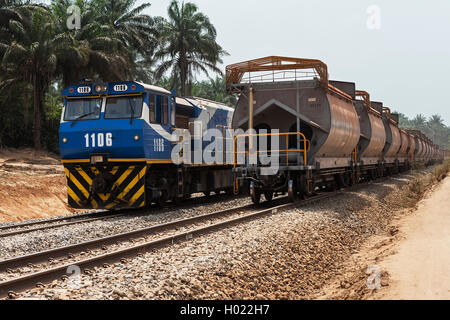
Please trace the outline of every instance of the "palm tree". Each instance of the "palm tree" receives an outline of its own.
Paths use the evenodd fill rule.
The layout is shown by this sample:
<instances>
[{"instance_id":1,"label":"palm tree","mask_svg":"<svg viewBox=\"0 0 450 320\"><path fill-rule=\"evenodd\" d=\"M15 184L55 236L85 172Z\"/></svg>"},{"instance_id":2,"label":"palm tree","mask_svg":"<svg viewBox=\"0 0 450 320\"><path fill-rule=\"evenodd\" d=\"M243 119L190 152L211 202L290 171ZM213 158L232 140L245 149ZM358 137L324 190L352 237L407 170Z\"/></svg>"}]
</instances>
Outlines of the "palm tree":
<instances>
[{"instance_id":1,"label":"palm tree","mask_svg":"<svg viewBox=\"0 0 450 320\"><path fill-rule=\"evenodd\" d=\"M135 0L100 0L87 2L70 0L54 0L52 4L52 10L58 18L59 37L65 38L68 45L64 48L64 53L59 60L58 71L63 77L64 87L77 81L83 76L87 76L91 78L98 78L104 81L122 80L128 78L139 72L139 75L146 72L136 63L137 57L145 57L146 60L152 54L156 44L157 31L156 26L158 20L140 13L151 5L145 4L133 9ZM80 6L81 16L81 29L68 30L66 26L67 8L74 3Z\"/></svg>"},{"instance_id":2,"label":"palm tree","mask_svg":"<svg viewBox=\"0 0 450 320\"><path fill-rule=\"evenodd\" d=\"M4 88L19 82L25 82L30 84L33 88L33 102L34 116L33 120L34 142L34 146L37 150L41 148L41 126L43 114L43 109L44 97L57 66L57 52L60 39L54 37L54 25L52 21L50 12L42 7L36 6L32 7L24 6L20 6L9 10L14 14L9 20L8 26L1 29L6 37L1 38L0 43L0 54L2 66L8 75L1 85ZM8 34L5 32L7 27Z\"/></svg>"},{"instance_id":3,"label":"palm tree","mask_svg":"<svg viewBox=\"0 0 450 320\"><path fill-rule=\"evenodd\" d=\"M425 128L426 124L426 118L422 114L418 114L413 120L412 118L412 125L416 128L420 130L423 130Z\"/></svg>"},{"instance_id":4,"label":"palm tree","mask_svg":"<svg viewBox=\"0 0 450 320\"><path fill-rule=\"evenodd\" d=\"M441 116L437 114L431 116L428 122L430 125L434 125L442 127L444 126L444 122Z\"/></svg>"},{"instance_id":5,"label":"palm tree","mask_svg":"<svg viewBox=\"0 0 450 320\"><path fill-rule=\"evenodd\" d=\"M179 4L178 0L172 0L168 10L168 21L162 22L161 39L161 48L156 52L155 57L161 62L155 71L155 77L159 78L169 71L172 78L172 86L179 82L181 89L181 95L191 95L191 85L197 72L201 71L208 75L209 70L222 75L221 71L216 65L222 62L221 56L229 54L216 42L216 30L207 16L198 11L198 7L194 4L189 2Z\"/></svg>"},{"instance_id":6,"label":"palm tree","mask_svg":"<svg viewBox=\"0 0 450 320\"><path fill-rule=\"evenodd\" d=\"M193 84L192 89L192 95L205 98L216 101L224 103L230 106L234 106L238 99L235 96L227 94L226 89L226 82L224 77L217 76L215 79L211 79L199 82Z\"/></svg>"},{"instance_id":7,"label":"palm tree","mask_svg":"<svg viewBox=\"0 0 450 320\"><path fill-rule=\"evenodd\" d=\"M151 3L145 3L135 8L134 7L136 0L99 0L92 3L93 9L97 15L96 21L100 24L103 33L103 37L110 37L119 40L117 51L120 52L127 64L124 73L129 73L125 76L130 77L136 73L143 73L142 66L144 62L152 64L151 58L153 55L158 42L159 35L158 31L162 18L158 17L154 18L141 12L150 7Z\"/></svg>"}]
</instances>

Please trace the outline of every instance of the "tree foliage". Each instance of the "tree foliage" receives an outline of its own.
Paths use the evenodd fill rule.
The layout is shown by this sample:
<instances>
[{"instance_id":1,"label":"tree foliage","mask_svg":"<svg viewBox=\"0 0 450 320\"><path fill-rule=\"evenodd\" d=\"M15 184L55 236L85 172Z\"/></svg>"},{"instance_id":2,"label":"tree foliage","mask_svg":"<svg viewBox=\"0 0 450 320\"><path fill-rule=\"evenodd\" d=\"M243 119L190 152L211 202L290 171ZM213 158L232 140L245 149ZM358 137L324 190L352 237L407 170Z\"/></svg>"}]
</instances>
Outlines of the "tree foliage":
<instances>
[{"instance_id":1,"label":"tree foliage","mask_svg":"<svg viewBox=\"0 0 450 320\"><path fill-rule=\"evenodd\" d=\"M427 119L424 115L420 114L416 115L413 119L409 119L408 117L401 113L399 113L399 124L401 127L415 129L419 130L432 140L434 144L438 145L443 149L450 149L450 127L446 126L441 116L436 114L431 116Z\"/></svg>"},{"instance_id":2,"label":"tree foliage","mask_svg":"<svg viewBox=\"0 0 450 320\"><path fill-rule=\"evenodd\" d=\"M172 0L168 8L168 19L149 15L152 6L147 2L136 7L136 0L51 0L49 4L42 4L40 0L0 0L0 146L28 146L43 147L57 152L58 144L57 134L61 112L62 99L59 92L63 88L77 82L82 78L89 78L95 81L137 80L162 86L170 90L175 89L179 96L197 96L234 106L237 97L228 95L225 90L225 80L219 66L227 53L217 42L217 31L207 16L193 3ZM450 131L438 114L427 119L421 114L412 119L400 114L400 125L419 129L442 147L450 148ZM80 29L69 29L67 25L68 9L72 4L80 8ZM198 74L206 74L207 80L197 81Z\"/></svg>"},{"instance_id":3,"label":"tree foliage","mask_svg":"<svg viewBox=\"0 0 450 320\"><path fill-rule=\"evenodd\" d=\"M222 56L229 54L216 42L217 31L207 16L200 12L195 4L182 2L181 5L177 0L173 0L168 9L168 21L163 20L161 24L161 46L155 54L155 58L158 60L159 64L155 70L155 77L160 78L168 73L171 79L170 88L176 88L181 96L192 95L192 88L196 72L202 72L209 76L209 70L222 75L222 71L218 68L217 64L222 63Z\"/></svg>"}]
</instances>

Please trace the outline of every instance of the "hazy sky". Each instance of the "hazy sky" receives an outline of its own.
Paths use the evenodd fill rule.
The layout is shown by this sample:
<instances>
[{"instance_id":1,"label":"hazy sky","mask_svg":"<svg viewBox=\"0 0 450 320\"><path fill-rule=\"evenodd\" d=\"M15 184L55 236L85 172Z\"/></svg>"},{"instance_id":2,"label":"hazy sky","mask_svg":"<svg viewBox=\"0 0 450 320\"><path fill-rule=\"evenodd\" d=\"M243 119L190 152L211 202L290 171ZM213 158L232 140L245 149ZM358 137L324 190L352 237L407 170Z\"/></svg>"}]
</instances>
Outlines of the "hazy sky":
<instances>
[{"instance_id":1,"label":"hazy sky","mask_svg":"<svg viewBox=\"0 0 450 320\"><path fill-rule=\"evenodd\" d=\"M425 1L421 0L404 1L328 0L316 1L286 0L192 0L210 19L217 29L219 42L231 55L224 58L224 65L255 58L271 55L279 55L319 59L327 63L331 79L354 81L358 88L368 91L374 100L382 101L386 105L411 117L419 113L429 116L435 113L442 114L446 124L450 126L450 109L448 95L450 68L450 1L446 0ZM170 0L152 0L148 14L165 16ZM380 12L379 20L376 15L378 8ZM138 4L148 1L138 0ZM367 27L368 21L371 29Z\"/></svg>"},{"instance_id":2,"label":"hazy sky","mask_svg":"<svg viewBox=\"0 0 450 320\"><path fill-rule=\"evenodd\" d=\"M420 112L428 117L437 113L444 118L446 125L450 125L449 85L450 65L450 1L446 0L425 1L421 0L377 0L371 1L363 0L190 0L198 5L199 9L208 16L217 29L218 35L218 42L230 55L224 58L223 70L227 64L272 55L277 55L320 59L328 65L330 79L355 82L357 87L370 92L372 100L383 101L384 105L401 112L411 118ZM166 17L170 0L137 0L136 5L149 1L152 5L145 13Z\"/></svg>"}]
</instances>

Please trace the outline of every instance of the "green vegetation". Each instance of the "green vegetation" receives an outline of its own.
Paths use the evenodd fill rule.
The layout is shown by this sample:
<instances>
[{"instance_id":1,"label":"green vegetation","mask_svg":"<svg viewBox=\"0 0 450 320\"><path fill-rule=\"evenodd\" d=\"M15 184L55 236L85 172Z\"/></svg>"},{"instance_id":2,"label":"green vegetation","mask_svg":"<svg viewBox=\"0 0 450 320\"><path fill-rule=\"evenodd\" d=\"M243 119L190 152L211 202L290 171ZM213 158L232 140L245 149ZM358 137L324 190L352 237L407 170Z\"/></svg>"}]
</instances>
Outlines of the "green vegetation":
<instances>
[{"instance_id":1,"label":"green vegetation","mask_svg":"<svg viewBox=\"0 0 450 320\"><path fill-rule=\"evenodd\" d=\"M163 83L168 90L176 89L178 93L191 93L208 98L229 102L229 98L225 94L224 81L219 79L196 83L196 75L210 71L223 76L217 64L222 63L221 57L227 54L216 41L216 30L207 17L192 3L173 0L168 9L168 21L161 17L153 17L142 12L150 7L150 2L135 7L136 0L52 0L49 5L40 4L40 0L0 0L0 115L0 146L33 146L37 149L44 148L57 152L57 133L61 111L61 89L84 78L100 81L136 80L151 83ZM80 28L68 28L68 19L75 11L68 13L68 8L76 4L80 14ZM209 82L214 89L218 84L223 86L217 93L208 88Z\"/></svg>"},{"instance_id":2,"label":"green vegetation","mask_svg":"<svg viewBox=\"0 0 450 320\"><path fill-rule=\"evenodd\" d=\"M221 71L217 66L218 63L222 63L221 57L228 54L216 41L216 30L209 20L207 16L199 12L197 6L192 3L182 3L180 7L179 2L173 1L168 10L169 21L163 21L161 27L161 46L155 55L156 59L161 62L155 71L155 77L160 78L169 71L171 75L171 86L180 86L180 96L192 95L192 84L194 81L194 75L199 71L203 72L208 76L208 69L222 75Z\"/></svg>"},{"instance_id":3,"label":"green vegetation","mask_svg":"<svg viewBox=\"0 0 450 320\"><path fill-rule=\"evenodd\" d=\"M413 179L409 181L407 190L407 194L409 198L413 199L417 199L421 198L425 190L432 185L440 181L446 177L450 171L450 159L445 159L442 164L438 164L433 167L431 172L425 173L422 171L424 167L414 169L412 172L414 175ZM415 170L419 170L418 172Z\"/></svg>"},{"instance_id":4,"label":"green vegetation","mask_svg":"<svg viewBox=\"0 0 450 320\"><path fill-rule=\"evenodd\" d=\"M50 4L41 4L39 0L0 0L0 146L33 146L37 149L43 148L58 152L58 130L62 100L60 96L61 89L84 78L101 81L135 80L162 86L169 90L175 89L179 96L198 96L232 105L236 104L236 98L225 93L225 79L219 67L222 62L222 57L229 54L216 42L217 31L207 16L203 14L194 3L172 0L168 5L168 19L149 15L143 12L151 12L150 2L135 7L136 0L51 0ZM420 114L411 121L401 114L400 125L419 129L442 147L450 148L450 128L444 125L440 116L436 115L427 120ZM68 28L68 19L75 12L67 13L72 4L79 8L80 20L79 29ZM208 80L197 81L198 74L206 75Z\"/></svg>"},{"instance_id":5,"label":"green vegetation","mask_svg":"<svg viewBox=\"0 0 450 320\"><path fill-rule=\"evenodd\" d=\"M450 127L446 126L443 121L442 117L439 115L432 115L427 121L426 117L421 114L417 115L414 119L410 119L402 113L399 113L399 126L406 128L416 129L421 131L423 133L442 149L450 149Z\"/></svg>"}]
</instances>

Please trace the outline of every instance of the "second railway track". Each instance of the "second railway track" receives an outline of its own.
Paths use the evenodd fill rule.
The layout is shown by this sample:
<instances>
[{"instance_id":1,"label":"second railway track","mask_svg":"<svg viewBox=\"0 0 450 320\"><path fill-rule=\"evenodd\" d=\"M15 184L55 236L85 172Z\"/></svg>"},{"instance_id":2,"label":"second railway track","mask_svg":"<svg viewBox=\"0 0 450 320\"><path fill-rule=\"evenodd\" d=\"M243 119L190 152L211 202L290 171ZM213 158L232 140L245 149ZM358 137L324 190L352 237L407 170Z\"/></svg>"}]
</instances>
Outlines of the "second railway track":
<instances>
[{"instance_id":1,"label":"second railway track","mask_svg":"<svg viewBox=\"0 0 450 320\"><path fill-rule=\"evenodd\" d=\"M0 238L6 237L38 231L47 230L65 226L73 225L83 223L93 222L95 221L126 216L152 213L152 210L157 210L161 208L155 205L153 207L138 209L127 209L111 211L103 210L99 212L90 212L79 214L35 221L31 221L23 223L9 224L0 226ZM196 197L185 200L185 208L189 208L189 206L195 206L200 198L203 203L208 203L229 197L225 194L218 195L207 197ZM168 209L173 207L176 205L168 203L166 208Z\"/></svg>"}]
</instances>

